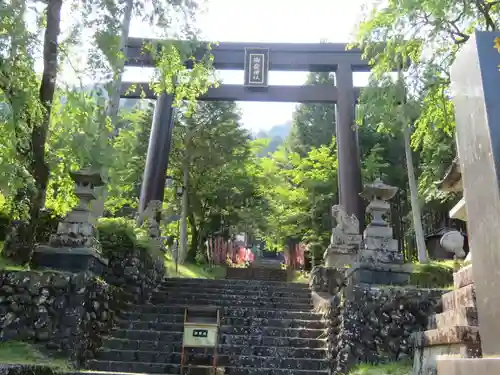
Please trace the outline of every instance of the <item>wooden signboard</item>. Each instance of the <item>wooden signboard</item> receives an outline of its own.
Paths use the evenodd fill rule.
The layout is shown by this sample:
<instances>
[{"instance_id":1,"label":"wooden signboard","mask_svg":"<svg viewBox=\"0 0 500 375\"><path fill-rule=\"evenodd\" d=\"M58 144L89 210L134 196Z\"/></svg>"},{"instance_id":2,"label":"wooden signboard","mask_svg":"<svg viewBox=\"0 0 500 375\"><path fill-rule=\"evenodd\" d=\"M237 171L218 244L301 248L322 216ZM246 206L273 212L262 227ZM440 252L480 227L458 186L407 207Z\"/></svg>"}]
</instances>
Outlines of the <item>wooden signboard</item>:
<instances>
[{"instance_id":1,"label":"wooden signboard","mask_svg":"<svg viewBox=\"0 0 500 375\"><path fill-rule=\"evenodd\" d=\"M265 48L245 48L245 59L244 72L245 76L244 87L268 87L269 69L269 49Z\"/></svg>"},{"instance_id":2,"label":"wooden signboard","mask_svg":"<svg viewBox=\"0 0 500 375\"><path fill-rule=\"evenodd\" d=\"M208 306L197 306L195 307L186 307L184 315L184 328L182 349L181 358L181 375L183 375L185 365L189 367L196 367L211 368L214 375L217 373L218 347L220 320L220 312L218 307ZM186 348L205 348L205 357L209 359L209 348L212 355L212 363L209 365L196 365L188 360L186 354Z\"/></svg>"}]
</instances>

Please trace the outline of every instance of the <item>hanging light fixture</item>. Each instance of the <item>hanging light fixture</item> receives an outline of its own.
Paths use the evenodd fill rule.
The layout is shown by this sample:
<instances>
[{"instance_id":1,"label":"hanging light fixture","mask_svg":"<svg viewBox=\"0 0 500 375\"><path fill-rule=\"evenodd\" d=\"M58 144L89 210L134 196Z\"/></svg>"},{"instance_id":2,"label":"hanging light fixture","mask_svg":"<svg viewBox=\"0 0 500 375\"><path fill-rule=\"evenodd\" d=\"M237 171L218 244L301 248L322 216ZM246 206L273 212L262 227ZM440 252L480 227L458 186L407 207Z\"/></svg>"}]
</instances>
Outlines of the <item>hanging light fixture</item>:
<instances>
[{"instance_id":1,"label":"hanging light fixture","mask_svg":"<svg viewBox=\"0 0 500 375\"><path fill-rule=\"evenodd\" d=\"M172 186L174 182L174 180L172 176L166 176L165 185L166 189L167 188L173 187Z\"/></svg>"},{"instance_id":2,"label":"hanging light fixture","mask_svg":"<svg viewBox=\"0 0 500 375\"><path fill-rule=\"evenodd\" d=\"M182 196L184 192L184 188L185 190L184 186L177 186L176 189L176 193L179 198L182 197Z\"/></svg>"}]
</instances>

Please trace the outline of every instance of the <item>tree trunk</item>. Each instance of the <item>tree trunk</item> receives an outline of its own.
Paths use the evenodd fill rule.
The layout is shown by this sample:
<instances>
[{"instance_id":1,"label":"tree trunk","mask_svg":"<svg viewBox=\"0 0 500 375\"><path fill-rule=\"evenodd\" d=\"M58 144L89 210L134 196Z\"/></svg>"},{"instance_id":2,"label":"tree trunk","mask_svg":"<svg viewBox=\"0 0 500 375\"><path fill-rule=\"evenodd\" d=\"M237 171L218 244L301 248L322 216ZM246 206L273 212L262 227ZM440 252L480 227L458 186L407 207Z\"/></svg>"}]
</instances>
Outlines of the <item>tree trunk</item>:
<instances>
[{"instance_id":1,"label":"tree trunk","mask_svg":"<svg viewBox=\"0 0 500 375\"><path fill-rule=\"evenodd\" d=\"M404 124L403 134L406 160L411 201L411 206L413 219L413 223L415 234L419 261L423 263L427 262L427 253L421 218L420 201L419 203L418 192L413 163L412 152L410 145L410 127Z\"/></svg>"},{"instance_id":2,"label":"tree trunk","mask_svg":"<svg viewBox=\"0 0 500 375\"><path fill-rule=\"evenodd\" d=\"M113 126L116 125L119 111L120 94L124 65L124 61L126 54L126 45L129 35L132 14L133 6L133 0L126 0L121 30L120 45L120 51L123 55L123 58L119 60L119 65L115 67L115 75L111 84L110 97L107 109L107 115L110 119Z\"/></svg>"},{"instance_id":3,"label":"tree trunk","mask_svg":"<svg viewBox=\"0 0 500 375\"><path fill-rule=\"evenodd\" d=\"M49 128L53 98L54 98L58 66L58 38L60 31L62 0L49 0L46 10L46 28L44 37L43 60L43 71L39 94L40 101L44 109L43 116L41 122L38 126L34 126L31 136L32 158L30 168L30 172L34 178L36 190L32 198L30 212L29 244L29 248L21 256L22 261L29 262L34 247L37 228L40 214L40 210L44 207L46 193L49 177L49 169L45 160L45 149L47 134Z\"/></svg>"},{"instance_id":4,"label":"tree trunk","mask_svg":"<svg viewBox=\"0 0 500 375\"><path fill-rule=\"evenodd\" d=\"M188 195L189 173L189 162L186 156L184 161L183 168L183 182L182 184L184 189L183 191L181 209L180 236L180 260L183 264L187 254L187 226L188 204Z\"/></svg>"},{"instance_id":5,"label":"tree trunk","mask_svg":"<svg viewBox=\"0 0 500 375\"><path fill-rule=\"evenodd\" d=\"M189 214L188 218L191 229L191 242L189 250L187 254L186 255L186 260L192 262L195 260L198 245L199 239L198 241L199 233L196 224L196 222L193 214Z\"/></svg>"},{"instance_id":6,"label":"tree trunk","mask_svg":"<svg viewBox=\"0 0 500 375\"><path fill-rule=\"evenodd\" d=\"M120 45L119 44L120 51L123 55L123 58L119 59L118 66L114 67L115 73L112 81L110 85L110 98L107 106L106 113L110 120L112 127L115 128L117 124L118 120L121 87L124 67L124 61L126 54L126 45L129 35L132 14L133 6L133 0L126 0L121 30ZM105 202L107 194L106 185L95 189L98 197L92 204L93 213L96 217L100 217L104 215Z\"/></svg>"}]
</instances>

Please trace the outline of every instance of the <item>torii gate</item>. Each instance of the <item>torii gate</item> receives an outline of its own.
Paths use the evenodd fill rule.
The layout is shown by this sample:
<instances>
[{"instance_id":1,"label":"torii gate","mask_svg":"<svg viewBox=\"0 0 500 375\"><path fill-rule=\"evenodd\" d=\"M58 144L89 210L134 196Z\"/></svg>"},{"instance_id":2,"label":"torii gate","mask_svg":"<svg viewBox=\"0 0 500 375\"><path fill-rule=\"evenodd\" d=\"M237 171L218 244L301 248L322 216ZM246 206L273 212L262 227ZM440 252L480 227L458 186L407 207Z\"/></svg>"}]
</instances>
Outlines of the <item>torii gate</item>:
<instances>
[{"instance_id":1,"label":"torii gate","mask_svg":"<svg viewBox=\"0 0 500 375\"><path fill-rule=\"evenodd\" d=\"M241 85L231 85L223 84L216 88L211 88L199 100L286 102L312 103L336 103L336 133L339 167L338 179L340 202L349 214L355 214L360 221L363 230L364 207L359 194L362 190L360 160L358 147L357 130L354 125L355 105L360 89L353 86L353 72L370 72L368 61L362 58L362 52L358 49L347 50L347 44L321 43L298 44L286 43L244 43L222 42L211 49L214 59L213 64L215 69L245 70L245 82ZM135 92L128 92L131 84L124 83L122 87L122 98L142 98L141 93L146 93L146 98L157 99L148 150L140 201L139 211L143 211L150 200L163 200L164 188L170 148L173 124L172 96L165 93L158 98L146 84L137 84ZM269 70L288 71L335 72L335 85L275 86L268 86ZM126 48L126 66L155 67L151 54L144 51L143 45L151 40L129 38ZM197 56L202 56L207 51L202 48Z\"/></svg>"}]
</instances>

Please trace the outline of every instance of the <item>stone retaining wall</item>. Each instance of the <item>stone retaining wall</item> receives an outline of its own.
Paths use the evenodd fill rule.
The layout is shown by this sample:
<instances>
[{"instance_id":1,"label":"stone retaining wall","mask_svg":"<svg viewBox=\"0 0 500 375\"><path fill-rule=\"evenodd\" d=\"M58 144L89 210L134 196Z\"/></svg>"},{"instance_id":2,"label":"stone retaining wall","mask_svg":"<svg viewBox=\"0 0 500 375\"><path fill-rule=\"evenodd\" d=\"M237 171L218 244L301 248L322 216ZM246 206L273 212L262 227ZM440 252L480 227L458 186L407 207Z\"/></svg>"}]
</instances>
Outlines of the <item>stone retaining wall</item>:
<instances>
[{"instance_id":1,"label":"stone retaining wall","mask_svg":"<svg viewBox=\"0 0 500 375\"><path fill-rule=\"evenodd\" d=\"M5 271L0 273L0 341L13 340L34 341L46 344L47 348L79 363L88 358L92 358L96 348L100 346L100 336L111 328L115 314L118 308L115 288L86 272L71 274L54 272L18 271Z\"/></svg>"},{"instance_id":2,"label":"stone retaining wall","mask_svg":"<svg viewBox=\"0 0 500 375\"><path fill-rule=\"evenodd\" d=\"M121 299L136 303L141 303L149 301L155 288L160 285L165 276L164 264L150 255L146 249L134 249L125 251L121 250L107 251L105 255L109 261L108 266L105 270L103 277L106 282L119 288L123 291Z\"/></svg>"},{"instance_id":3,"label":"stone retaining wall","mask_svg":"<svg viewBox=\"0 0 500 375\"><path fill-rule=\"evenodd\" d=\"M113 325L115 316L125 303L143 303L149 301L153 291L165 277L164 265L155 259L146 249L139 248L128 250L115 250L105 252L110 262L101 279L88 272L69 273L50 271L0 271L0 341L16 340L41 342L46 344L47 349L80 363L92 357L101 344L101 338Z\"/></svg>"},{"instance_id":4,"label":"stone retaining wall","mask_svg":"<svg viewBox=\"0 0 500 375\"><path fill-rule=\"evenodd\" d=\"M335 374L347 374L353 365L364 362L375 363L409 359L413 358L413 345L410 339L411 333L424 330L429 316L441 310L441 295L446 291L439 289L424 289L412 287L400 287L365 285L354 286L347 294L345 287L344 271L339 269L319 269L312 272L311 286L313 290L313 301L316 309L322 313L327 323L328 355L331 360L331 368Z\"/></svg>"},{"instance_id":5,"label":"stone retaining wall","mask_svg":"<svg viewBox=\"0 0 500 375\"><path fill-rule=\"evenodd\" d=\"M337 340L338 351L337 356L337 366L339 370L346 369L353 364L362 362L379 363L392 361L409 360L413 359L413 345L410 339L411 334L418 331L425 330L428 317L441 309L441 302L440 298L444 291L440 289L424 289L411 287L367 286L355 286L349 296L345 301L342 312L342 325Z\"/></svg>"}]
</instances>

